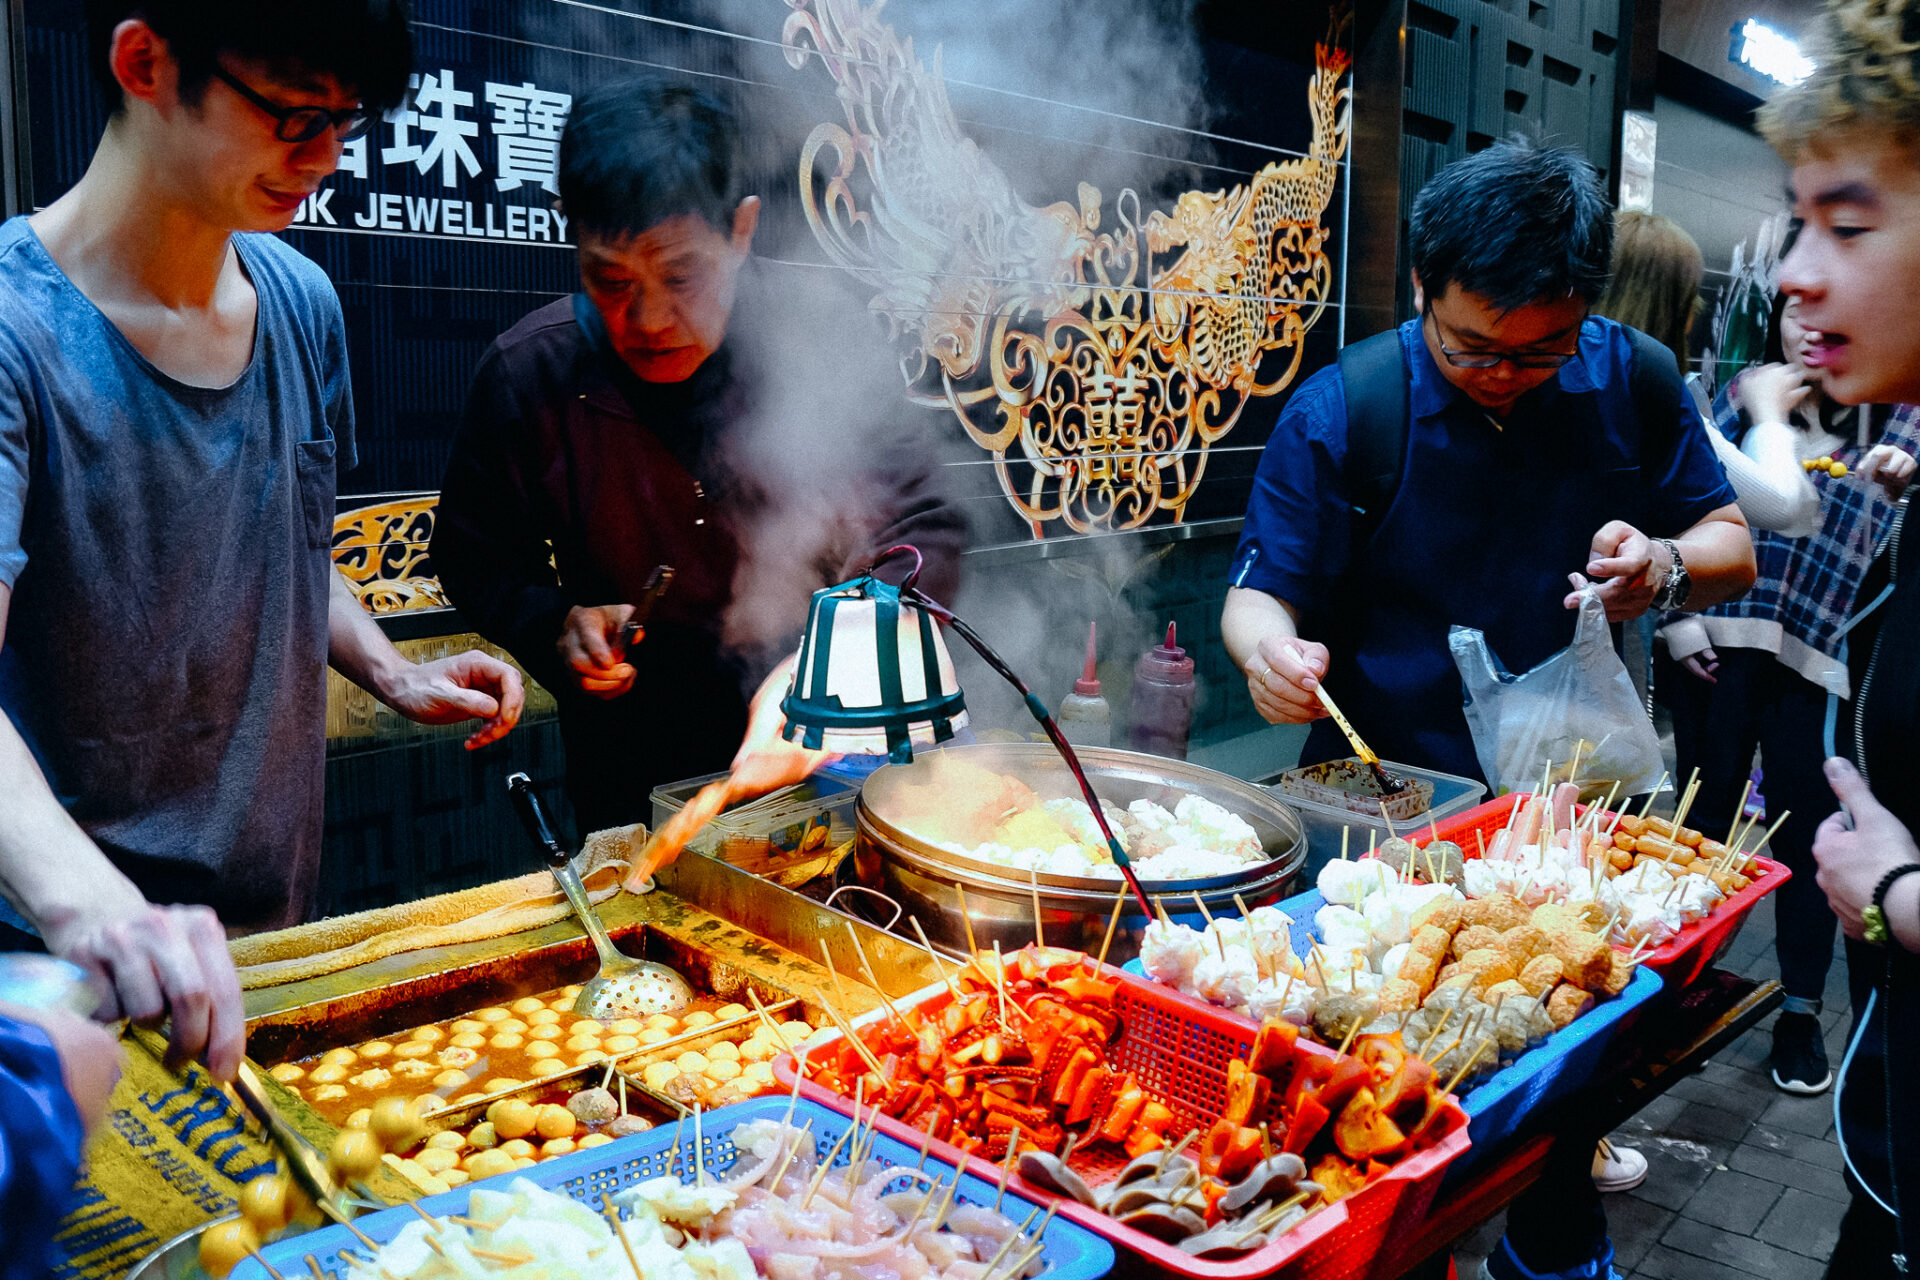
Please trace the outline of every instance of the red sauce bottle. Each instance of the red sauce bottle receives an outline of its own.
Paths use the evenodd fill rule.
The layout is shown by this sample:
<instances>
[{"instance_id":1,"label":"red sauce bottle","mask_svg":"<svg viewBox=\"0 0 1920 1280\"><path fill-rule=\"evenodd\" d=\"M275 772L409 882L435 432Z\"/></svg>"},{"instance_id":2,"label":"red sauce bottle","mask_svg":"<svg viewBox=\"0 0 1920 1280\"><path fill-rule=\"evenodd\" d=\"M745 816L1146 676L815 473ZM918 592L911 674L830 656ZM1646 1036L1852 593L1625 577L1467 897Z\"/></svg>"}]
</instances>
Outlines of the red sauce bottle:
<instances>
[{"instance_id":1,"label":"red sauce bottle","mask_svg":"<svg viewBox=\"0 0 1920 1280\"><path fill-rule=\"evenodd\" d=\"M1132 692L1130 743L1134 750L1185 760L1196 690L1194 661L1176 642L1175 624L1170 621L1164 643L1145 652L1136 666Z\"/></svg>"}]
</instances>

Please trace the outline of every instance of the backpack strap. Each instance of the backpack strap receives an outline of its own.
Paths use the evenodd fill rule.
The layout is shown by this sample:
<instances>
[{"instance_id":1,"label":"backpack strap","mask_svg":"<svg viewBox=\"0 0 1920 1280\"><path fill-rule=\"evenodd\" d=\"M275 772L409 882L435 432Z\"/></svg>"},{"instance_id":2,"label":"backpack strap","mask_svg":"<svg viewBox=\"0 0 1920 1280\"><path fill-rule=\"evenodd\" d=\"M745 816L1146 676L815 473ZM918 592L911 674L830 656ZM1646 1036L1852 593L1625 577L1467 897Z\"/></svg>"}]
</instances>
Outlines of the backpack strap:
<instances>
[{"instance_id":1,"label":"backpack strap","mask_svg":"<svg viewBox=\"0 0 1920 1280\"><path fill-rule=\"evenodd\" d=\"M1337 355L1346 403L1347 429L1347 456L1344 470L1355 518L1353 546L1363 548L1380 526L1402 481L1409 433L1411 376L1397 327L1345 346Z\"/></svg>"}]
</instances>

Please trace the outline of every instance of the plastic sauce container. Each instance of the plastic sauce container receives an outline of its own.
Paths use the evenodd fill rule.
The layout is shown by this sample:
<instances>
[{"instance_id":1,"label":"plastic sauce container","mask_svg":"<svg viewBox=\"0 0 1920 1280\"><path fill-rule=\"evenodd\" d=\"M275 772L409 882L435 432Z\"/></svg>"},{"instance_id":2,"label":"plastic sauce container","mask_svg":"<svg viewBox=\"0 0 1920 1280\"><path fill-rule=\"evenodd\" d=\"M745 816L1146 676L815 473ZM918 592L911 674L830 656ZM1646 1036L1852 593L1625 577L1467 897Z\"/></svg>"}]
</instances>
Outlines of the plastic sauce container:
<instances>
[{"instance_id":1,"label":"plastic sauce container","mask_svg":"<svg viewBox=\"0 0 1920 1280\"><path fill-rule=\"evenodd\" d=\"M1097 675L1094 624L1090 624L1083 674L1074 683L1072 692L1062 699L1057 720L1063 736L1074 745L1106 747L1111 745L1111 714L1109 705L1101 694L1101 685Z\"/></svg>"},{"instance_id":2,"label":"plastic sauce container","mask_svg":"<svg viewBox=\"0 0 1920 1280\"><path fill-rule=\"evenodd\" d=\"M1196 689L1194 660L1176 643L1176 627L1170 621L1164 643L1145 652L1136 666L1132 691L1132 716L1130 743L1133 749L1182 760L1186 758Z\"/></svg>"}]
</instances>

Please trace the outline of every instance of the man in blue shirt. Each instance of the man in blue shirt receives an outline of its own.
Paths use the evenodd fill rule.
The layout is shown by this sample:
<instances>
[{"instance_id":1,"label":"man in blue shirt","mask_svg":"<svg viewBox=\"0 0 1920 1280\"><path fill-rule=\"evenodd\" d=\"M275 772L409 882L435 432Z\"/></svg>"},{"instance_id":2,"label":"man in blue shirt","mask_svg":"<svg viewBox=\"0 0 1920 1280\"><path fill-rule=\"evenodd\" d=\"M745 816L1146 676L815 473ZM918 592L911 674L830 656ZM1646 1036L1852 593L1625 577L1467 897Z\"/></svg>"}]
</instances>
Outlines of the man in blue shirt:
<instances>
[{"instance_id":1,"label":"man in blue shirt","mask_svg":"<svg viewBox=\"0 0 1920 1280\"><path fill-rule=\"evenodd\" d=\"M1589 311L1609 275L1612 217L1589 166L1572 154L1500 143L1443 170L1415 201L1410 236L1416 318L1398 329L1406 387L1405 446L1397 487L1358 513L1345 387L1338 367L1323 369L1300 386L1272 435L1259 468L1223 616L1223 635L1262 716L1274 723L1305 723L1325 716L1314 690L1323 678L1368 742L1390 759L1473 777L1481 773L1462 708L1462 687L1447 645L1450 626L1477 627L1509 670L1527 671L1572 641L1578 588L1595 579L1612 622L1635 619L1657 601L1694 610L1739 596L1753 583L1754 563L1747 528L1671 358ZM1313 727L1302 760L1319 761L1350 753L1337 731L1324 720ZM1641 413L1650 385L1660 412ZM1662 362L1635 375L1635 360Z\"/></svg>"},{"instance_id":2,"label":"man in blue shirt","mask_svg":"<svg viewBox=\"0 0 1920 1280\"><path fill-rule=\"evenodd\" d=\"M1423 189L1413 209L1409 240L1416 319L1376 342L1398 346L1398 361L1370 362L1404 379L1404 406L1369 383L1352 391L1368 408L1350 425L1347 387L1338 366L1309 377L1286 407L1261 459L1223 616L1223 637L1263 717L1274 723L1315 723L1301 758L1312 763L1349 754L1314 693L1323 678L1369 743L1392 761L1481 777L1447 633L1454 624L1480 629L1509 670L1527 671L1571 643L1580 589L1594 580L1612 622L1632 620L1652 607L1696 609L1737 597L1751 587L1756 569L1748 530L1670 352L1589 311L1608 279L1613 218L1590 167L1572 154L1500 143L1446 168ZM1491 1280L1611 1280L1613 1250L1589 1163L1599 1134L1562 1133L1542 1178L1509 1212L1507 1234L1485 1266Z\"/></svg>"}]
</instances>

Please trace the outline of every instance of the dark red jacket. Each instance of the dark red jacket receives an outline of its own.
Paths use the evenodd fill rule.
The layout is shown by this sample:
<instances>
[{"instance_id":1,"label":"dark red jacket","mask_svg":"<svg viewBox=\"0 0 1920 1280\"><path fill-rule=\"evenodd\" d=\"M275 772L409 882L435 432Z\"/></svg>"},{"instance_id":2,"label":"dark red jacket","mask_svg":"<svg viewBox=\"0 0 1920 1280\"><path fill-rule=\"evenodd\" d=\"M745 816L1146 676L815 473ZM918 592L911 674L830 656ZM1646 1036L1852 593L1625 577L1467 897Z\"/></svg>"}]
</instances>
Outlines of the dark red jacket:
<instances>
[{"instance_id":1,"label":"dark red jacket","mask_svg":"<svg viewBox=\"0 0 1920 1280\"><path fill-rule=\"evenodd\" d=\"M952 599L965 521L937 492L928 442L903 436L899 422L913 419L894 382L890 424L857 425L858 404L819 405L815 436L797 432L773 398L807 371L775 367L755 329L770 314L743 285L727 342L683 384L644 384L608 351L599 317L581 294L534 311L497 340L479 364L446 473L431 550L435 569L450 598L479 633L509 650L559 700L570 792L583 830L650 818L649 794L655 785L725 768L745 731L745 698L771 665L796 647L810 591L856 575L879 548L910 541L928 558L920 585L937 599ZM558 661L555 645L570 607L634 602L658 564L672 565L676 575L629 659L640 672L633 690L612 702L581 695Z\"/></svg>"}]
</instances>

